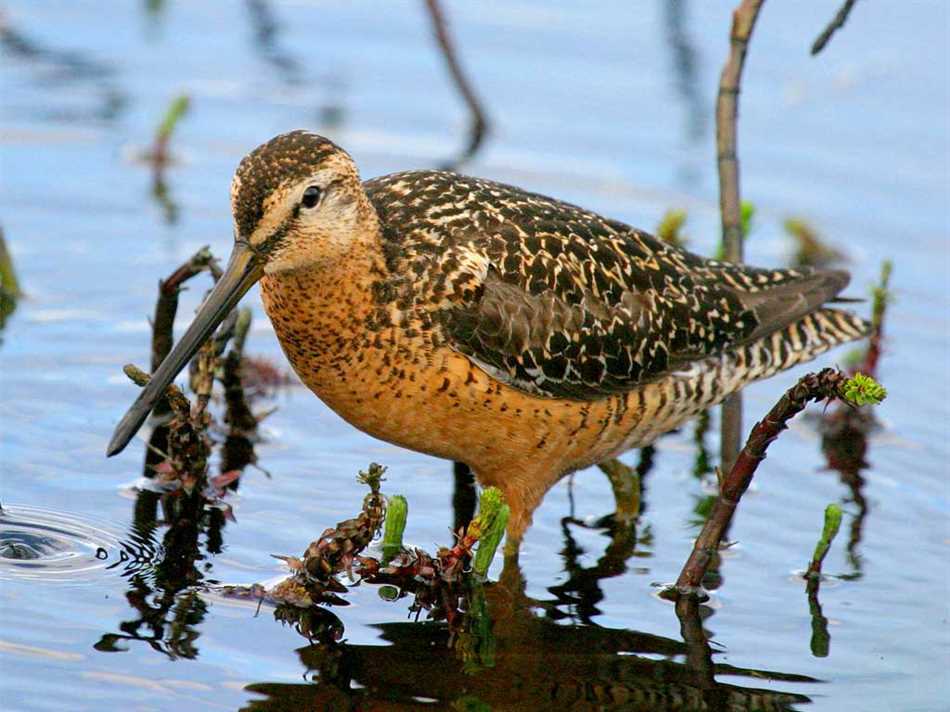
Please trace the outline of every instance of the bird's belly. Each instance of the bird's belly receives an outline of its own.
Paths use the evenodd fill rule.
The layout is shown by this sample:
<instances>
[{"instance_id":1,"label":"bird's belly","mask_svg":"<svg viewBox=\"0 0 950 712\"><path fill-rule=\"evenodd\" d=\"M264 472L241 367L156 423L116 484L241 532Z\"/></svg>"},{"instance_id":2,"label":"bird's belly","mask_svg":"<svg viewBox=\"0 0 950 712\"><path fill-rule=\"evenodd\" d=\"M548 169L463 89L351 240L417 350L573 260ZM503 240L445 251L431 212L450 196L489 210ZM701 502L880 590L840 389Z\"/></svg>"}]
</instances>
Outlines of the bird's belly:
<instances>
[{"instance_id":1,"label":"bird's belly","mask_svg":"<svg viewBox=\"0 0 950 712\"><path fill-rule=\"evenodd\" d=\"M302 381L335 412L359 429L375 437L423 453L468 463L487 483L516 471L544 472L552 481L565 473L590 465L627 449L645 444L697 411L686 402L674 403L677 393L673 384L657 383L600 400L582 401L537 397L497 381L460 354L445 347L414 362L383 350L369 350L348 361L349 366L330 370L303 366L288 352Z\"/></svg>"},{"instance_id":2,"label":"bird's belly","mask_svg":"<svg viewBox=\"0 0 950 712\"><path fill-rule=\"evenodd\" d=\"M318 306L300 298L304 290L291 291L277 281L263 282L263 302L287 357L302 381L336 413L371 436L424 453L467 463L488 485L523 472L526 479L539 480L542 472L548 485L564 473L592 464L632 447L642 446L709 403L710 390L698 401L689 392L694 376L669 378L599 400L581 401L534 396L494 379L465 357L444 345L434 345L419 324L410 329L393 326L373 332L363 329L363 317L343 298Z\"/></svg>"}]
</instances>

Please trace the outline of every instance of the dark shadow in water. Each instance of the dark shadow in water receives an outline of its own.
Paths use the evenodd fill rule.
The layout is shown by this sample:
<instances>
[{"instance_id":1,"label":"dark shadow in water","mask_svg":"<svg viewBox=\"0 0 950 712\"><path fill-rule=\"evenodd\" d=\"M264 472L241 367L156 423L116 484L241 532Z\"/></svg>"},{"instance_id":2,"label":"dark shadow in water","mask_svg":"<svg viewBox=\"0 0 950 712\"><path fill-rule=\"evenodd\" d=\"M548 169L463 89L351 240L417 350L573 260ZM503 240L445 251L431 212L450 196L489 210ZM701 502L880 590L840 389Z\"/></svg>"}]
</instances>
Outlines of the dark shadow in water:
<instances>
[{"instance_id":1,"label":"dark shadow in water","mask_svg":"<svg viewBox=\"0 0 950 712\"><path fill-rule=\"evenodd\" d=\"M161 211L164 223L170 226L177 224L179 218L180 212L179 204L175 201L170 191L164 172L160 172L154 171L151 186L151 196Z\"/></svg>"},{"instance_id":2,"label":"dark shadow in water","mask_svg":"<svg viewBox=\"0 0 950 712\"><path fill-rule=\"evenodd\" d=\"M861 410L839 408L822 419L821 427L822 451L826 458L829 469L837 471L841 481L850 490L850 500L857 508L851 522L847 547L848 560L853 572L841 577L851 580L862 578L862 562L859 549L868 510L868 503L863 491L865 483L862 472L869 467L866 457L868 448L868 435L875 427L873 416Z\"/></svg>"},{"instance_id":3,"label":"dark shadow in water","mask_svg":"<svg viewBox=\"0 0 950 712\"><path fill-rule=\"evenodd\" d=\"M479 150L489 130L489 122L478 97L462 66L456 50L454 41L448 29L446 18L439 0L424 0L437 44L453 83L466 106L469 114L469 125L467 142L462 151L454 158L444 163L442 167L448 170L456 170L464 163L471 159Z\"/></svg>"},{"instance_id":4,"label":"dark shadow in water","mask_svg":"<svg viewBox=\"0 0 950 712\"><path fill-rule=\"evenodd\" d=\"M141 491L136 498L131 540L140 542L142 555L136 558L128 557L128 546L114 566L121 566L129 582L126 599L136 616L119 624L117 632L105 633L93 647L101 652L124 652L131 641L140 641L171 659L196 658L199 652L196 643L200 635L199 627L207 614L208 606L198 593L199 588L212 582L207 579L208 559L221 551L225 515L221 509L205 507L202 497L181 495L169 497L150 491ZM168 526L159 547L154 543L160 526ZM159 504L163 510L164 520L157 519Z\"/></svg>"},{"instance_id":5,"label":"dark shadow in water","mask_svg":"<svg viewBox=\"0 0 950 712\"><path fill-rule=\"evenodd\" d=\"M661 0L668 43L672 57L674 85L685 114L684 123L684 135L687 145L693 146L702 141L706 133L709 113L709 107L702 93L698 68L698 54L688 31L688 0ZM693 184L699 179L699 165L688 159L679 169L681 179L688 185ZM704 154L701 159L707 160Z\"/></svg>"},{"instance_id":6,"label":"dark shadow in water","mask_svg":"<svg viewBox=\"0 0 950 712\"><path fill-rule=\"evenodd\" d=\"M275 16L269 0L245 0L254 35L254 46L259 55L275 72L284 83L294 85L301 83L301 67L300 62L282 47L279 40L281 27Z\"/></svg>"},{"instance_id":7,"label":"dark shadow in water","mask_svg":"<svg viewBox=\"0 0 950 712\"><path fill-rule=\"evenodd\" d=\"M92 120L110 122L119 117L127 106L127 95L114 83L115 72L113 67L107 63L91 59L80 51L46 47L10 24L10 20L0 8L0 53L6 61L19 62L33 69L32 79L35 84L49 91L43 92L47 100L42 106L29 107L29 118L65 122ZM76 108L73 104L67 102L85 87L91 88L97 96L96 106L91 109Z\"/></svg>"}]
</instances>

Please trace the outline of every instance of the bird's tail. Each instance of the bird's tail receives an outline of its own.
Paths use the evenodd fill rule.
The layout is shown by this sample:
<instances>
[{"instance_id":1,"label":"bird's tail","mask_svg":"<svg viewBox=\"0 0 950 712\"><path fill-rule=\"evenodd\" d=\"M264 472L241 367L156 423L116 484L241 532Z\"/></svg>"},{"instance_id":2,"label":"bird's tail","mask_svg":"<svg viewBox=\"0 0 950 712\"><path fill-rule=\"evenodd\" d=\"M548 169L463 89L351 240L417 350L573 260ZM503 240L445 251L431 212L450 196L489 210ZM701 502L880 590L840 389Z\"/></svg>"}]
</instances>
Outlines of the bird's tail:
<instances>
[{"instance_id":1,"label":"bird's tail","mask_svg":"<svg viewBox=\"0 0 950 712\"><path fill-rule=\"evenodd\" d=\"M727 351L719 359L711 359L700 367L700 375L692 377L697 394L695 413L716 404L751 382L766 378L797 365L810 361L834 347L866 336L870 330L870 324L853 313L832 308L823 307L803 316L782 328Z\"/></svg>"},{"instance_id":2,"label":"bird's tail","mask_svg":"<svg viewBox=\"0 0 950 712\"><path fill-rule=\"evenodd\" d=\"M803 316L776 331L730 349L718 357L695 362L687 369L673 373L650 386L657 392L650 396L661 405L650 414L649 425L638 428L629 435L617 452L648 443L660 434L678 426L686 419L718 403L750 382L768 377L799 364L809 361L833 347L866 336L870 330L869 323L849 312L823 307Z\"/></svg>"},{"instance_id":3,"label":"bird's tail","mask_svg":"<svg viewBox=\"0 0 950 712\"><path fill-rule=\"evenodd\" d=\"M783 328L736 348L729 353L726 359L731 368L727 367L726 380L735 382L734 391L747 383L774 375L793 366L810 361L819 355L838 345L864 337L870 332L870 324L853 313L831 308L821 308L802 317Z\"/></svg>"}]
</instances>

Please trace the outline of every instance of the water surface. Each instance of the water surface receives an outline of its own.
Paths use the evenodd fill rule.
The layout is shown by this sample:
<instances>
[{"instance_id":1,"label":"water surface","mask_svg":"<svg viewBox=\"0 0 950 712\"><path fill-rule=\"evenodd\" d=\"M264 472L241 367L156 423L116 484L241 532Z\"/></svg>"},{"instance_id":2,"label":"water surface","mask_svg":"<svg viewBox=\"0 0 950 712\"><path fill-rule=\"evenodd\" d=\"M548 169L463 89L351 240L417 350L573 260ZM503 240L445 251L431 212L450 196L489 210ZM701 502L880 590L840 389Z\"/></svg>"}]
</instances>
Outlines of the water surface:
<instances>
[{"instance_id":1,"label":"water surface","mask_svg":"<svg viewBox=\"0 0 950 712\"><path fill-rule=\"evenodd\" d=\"M942 1L861 4L821 57L806 52L834 7L768 3L753 40L742 98L740 144L744 193L759 209L747 259L773 265L788 263L794 250L780 227L785 215L805 216L850 257L854 295L865 296L883 258L893 258L896 301L889 312L887 349L879 375L891 392L868 444L859 481L828 469L815 420L801 419L776 443L740 510L703 625L712 637L712 667L690 657L689 636L653 584L674 580L696 533L697 508L707 493L693 474L692 426L659 441L645 485L645 510L632 541L614 542L593 524L611 510L608 483L595 471L583 472L549 492L522 549L525 599L492 601L501 636L495 667L468 675L447 648L444 626L408 620L405 602L384 603L372 587L359 587L316 628L344 627L343 643L311 643L265 609L198 593L208 584L269 581L283 572L270 553L297 554L326 527L355 513L364 494L353 475L373 459L390 466L386 491L410 497L409 541L430 548L449 540L452 465L374 441L349 427L304 390L281 394L257 452L271 478L251 468L232 501L236 522L209 515L188 557L166 557L166 536L154 500L134 494L144 450L140 439L114 460L104 459L105 442L136 391L119 370L129 360L145 365L156 282L205 243L222 257L230 250L229 180L241 155L275 133L303 126L326 133L352 153L365 176L442 164L464 146L467 118L435 50L421 2L115 3L19 0L3 7L1 221L28 295L4 328L0 350L2 517L0 521L0 698L8 709L320 709L509 708L691 708L702 704L785 709L939 710L948 700L948 416L948 181L948 10ZM726 44L730 3L626 3L448 3L453 31L495 129L467 171L543 191L649 229L670 206L688 209L687 233L696 252L713 252L719 225L711 106ZM136 161L170 99L184 90L193 108L180 127L163 199L156 199L149 170ZM830 553L817 613L795 573L805 567L827 503L843 502L846 522ZM764 412L802 369L747 389L747 419ZM248 350L281 362L279 349L253 292L247 299L257 314ZM207 282L182 294L181 320L190 316ZM824 618L827 648L814 647L813 626ZM826 356L816 366L842 363L846 349ZM716 451L715 423L706 445Z\"/></svg>"}]
</instances>

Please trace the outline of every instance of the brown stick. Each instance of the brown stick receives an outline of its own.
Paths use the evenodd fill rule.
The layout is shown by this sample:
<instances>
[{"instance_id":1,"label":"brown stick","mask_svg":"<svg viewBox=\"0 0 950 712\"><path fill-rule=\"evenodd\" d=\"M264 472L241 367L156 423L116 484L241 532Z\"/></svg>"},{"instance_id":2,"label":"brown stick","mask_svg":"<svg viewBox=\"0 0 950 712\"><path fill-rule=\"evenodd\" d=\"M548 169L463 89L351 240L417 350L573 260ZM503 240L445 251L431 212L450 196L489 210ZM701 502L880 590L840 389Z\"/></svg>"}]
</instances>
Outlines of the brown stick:
<instances>
[{"instance_id":1,"label":"brown stick","mask_svg":"<svg viewBox=\"0 0 950 712\"><path fill-rule=\"evenodd\" d=\"M478 149L488 129L488 123L479 101L474 91L462 69L450 36L447 29L445 18L438 0L426 0L426 4L433 26L436 38L454 83L461 94L470 112L471 120L469 142L459 159L461 161L472 157Z\"/></svg>"},{"instance_id":2,"label":"brown stick","mask_svg":"<svg viewBox=\"0 0 950 712\"><path fill-rule=\"evenodd\" d=\"M845 0L845 1L832 20L815 40L811 48L811 55L815 55L822 51L834 33L844 25L847 20L850 13L857 0Z\"/></svg>"},{"instance_id":3,"label":"brown stick","mask_svg":"<svg viewBox=\"0 0 950 712\"><path fill-rule=\"evenodd\" d=\"M733 13L729 56L721 74L716 108L717 160L720 189L720 205L724 256L727 261L741 263L743 256L737 137L738 96L749 39L764 0L743 0ZM721 441L720 453L723 469L730 468L739 449L742 431L742 396L736 393L724 402L722 408Z\"/></svg>"},{"instance_id":4,"label":"brown stick","mask_svg":"<svg viewBox=\"0 0 950 712\"><path fill-rule=\"evenodd\" d=\"M738 503L751 482L759 463L764 459L767 448L787 426L789 420L804 409L809 400L833 399L838 396L841 385L847 380L845 375L837 370L828 368L816 373L806 374L795 386L788 390L763 420L755 425L745 445L728 474L721 480L720 493L706 522L695 542L693 549L676 582L675 589L681 595L697 595L703 577L710 563L718 551L720 542L731 521Z\"/></svg>"},{"instance_id":5,"label":"brown stick","mask_svg":"<svg viewBox=\"0 0 950 712\"><path fill-rule=\"evenodd\" d=\"M173 325L177 310L179 292L185 282L211 266L214 260L209 248L204 246L163 281L159 282L159 297L156 303L154 318L152 324L153 337L152 342L151 369L153 373L171 350L173 343Z\"/></svg>"}]
</instances>

